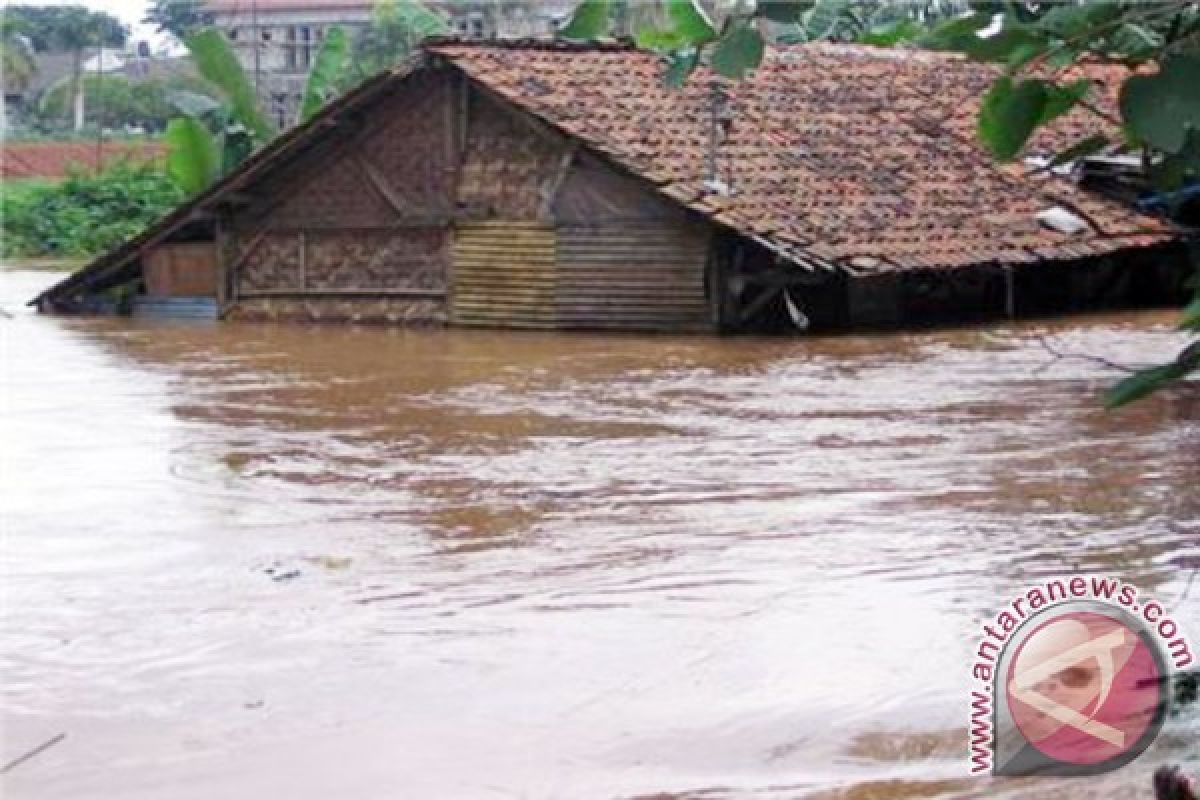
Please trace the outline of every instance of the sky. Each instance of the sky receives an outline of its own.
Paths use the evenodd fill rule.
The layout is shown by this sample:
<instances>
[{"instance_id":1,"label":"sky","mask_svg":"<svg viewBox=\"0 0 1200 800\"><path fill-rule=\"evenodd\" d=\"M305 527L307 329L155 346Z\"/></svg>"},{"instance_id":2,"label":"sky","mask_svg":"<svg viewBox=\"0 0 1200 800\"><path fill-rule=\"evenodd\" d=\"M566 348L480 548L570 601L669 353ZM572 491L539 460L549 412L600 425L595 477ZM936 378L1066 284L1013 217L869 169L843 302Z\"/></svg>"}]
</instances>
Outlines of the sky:
<instances>
[{"instance_id":1,"label":"sky","mask_svg":"<svg viewBox=\"0 0 1200 800\"><path fill-rule=\"evenodd\" d=\"M142 20L149 5L148 0L20 0L29 4L49 6L60 5L82 5L94 10L107 12L118 18L130 28L132 40L142 39L150 41L156 47L163 42L163 37L157 33L154 27L142 24Z\"/></svg>"}]
</instances>

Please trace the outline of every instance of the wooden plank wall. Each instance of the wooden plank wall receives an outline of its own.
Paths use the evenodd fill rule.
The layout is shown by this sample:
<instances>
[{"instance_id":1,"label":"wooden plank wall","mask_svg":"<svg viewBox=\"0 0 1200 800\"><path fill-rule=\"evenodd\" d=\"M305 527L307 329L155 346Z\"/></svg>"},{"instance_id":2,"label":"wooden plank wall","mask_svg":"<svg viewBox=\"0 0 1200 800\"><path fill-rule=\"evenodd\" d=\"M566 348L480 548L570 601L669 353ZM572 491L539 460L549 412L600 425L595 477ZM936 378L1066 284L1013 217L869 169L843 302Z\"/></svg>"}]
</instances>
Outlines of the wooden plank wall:
<instances>
[{"instance_id":1,"label":"wooden plank wall","mask_svg":"<svg viewBox=\"0 0 1200 800\"><path fill-rule=\"evenodd\" d=\"M556 287L557 322L562 328L691 331L712 329L703 276L710 242L706 230L698 226L645 223L638 225L561 227L558 232L557 253L558 279Z\"/></svg>"},{"instance_id":2,"label":"wooden plank wall","mask_svg":"<svg viewBox=\"0 0 1200 800\"><path fill-rule=\"evenodd\" d=\"M217 252L212 242L162 244L150 251L144 259L143 270L147 294L154 297L215 297L217 284Z\"/></svg>"},{"instance_id":3,"label":"wooden plank wall","mask_svg":"<svg viewBox=\"0 0 1200 800\"><path fill-rule=\"evenodd\" d=\"M475 327L552 328L559 326L555 309L556 291L556 236L552 226L532 221L497 220L460 224L457 229L453 249L453 285L450 320L452 324Z\"/></svg>"}]
</instances>

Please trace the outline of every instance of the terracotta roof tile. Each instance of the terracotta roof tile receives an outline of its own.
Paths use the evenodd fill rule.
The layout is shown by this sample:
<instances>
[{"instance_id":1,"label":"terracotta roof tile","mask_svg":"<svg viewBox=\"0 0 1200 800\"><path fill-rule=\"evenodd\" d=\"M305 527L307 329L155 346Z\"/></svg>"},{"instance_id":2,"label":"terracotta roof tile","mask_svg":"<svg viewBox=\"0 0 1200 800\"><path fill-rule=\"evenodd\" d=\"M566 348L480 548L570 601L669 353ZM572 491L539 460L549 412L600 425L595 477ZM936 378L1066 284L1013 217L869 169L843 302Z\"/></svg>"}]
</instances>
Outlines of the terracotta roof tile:
<instances>
[{"instance_id":1,"label":"terracotta roof tile","mask_svg":"<svg viewBox=\"0 0 1200 800\"><path fill-rule=\"evenodd\" d=\"M55 179L65 177L71 167L93 172L100 163L107 165L122 159L130 159L136 162L156 161L165 157L165 146L155 143L106 142L99 149L95 142L5 142L0 145L0 177L7 180L42 178Z\"/></svg>"},{"instance_id":2,"label":"terracotta roof tile","mask_svg":"<svg viewBox=\"0 0 1200 800\"><path fill-rule=\"evenodd\" d=\"M1029 175L1023 166L998 166L974 140L975 113L994 74L991 68L933 52L840 45L810 45L776 48L746 81L734 84L701 69L681 91L663 87L661 63L655 56L630 49L448 43L429 46L479 82L630 169L654 180L665 194L737 230L762 234L768 244L784 250L800 246L809 257L831 264L857 257L876 258L878 271L906 267L951 267L987 261L1029 261L1033 250L1048 259L1093 255L1166 240L1167 225L1076 187L1065 178ZM1103 123L1082 111L1070 114L1032 142L1033 151L1051 151L1098 129ZM732 195L717 195L706 187L714 97L726 96L727 130L716 151L717 179L732 188ZM1034 214L1060 204L1093 222L1098 229L1073 236L1045 229ZM1098 82L1096 103L1112 106L1123 68L1089 67L1086 73Z\"/></svg>"}]
</instances>

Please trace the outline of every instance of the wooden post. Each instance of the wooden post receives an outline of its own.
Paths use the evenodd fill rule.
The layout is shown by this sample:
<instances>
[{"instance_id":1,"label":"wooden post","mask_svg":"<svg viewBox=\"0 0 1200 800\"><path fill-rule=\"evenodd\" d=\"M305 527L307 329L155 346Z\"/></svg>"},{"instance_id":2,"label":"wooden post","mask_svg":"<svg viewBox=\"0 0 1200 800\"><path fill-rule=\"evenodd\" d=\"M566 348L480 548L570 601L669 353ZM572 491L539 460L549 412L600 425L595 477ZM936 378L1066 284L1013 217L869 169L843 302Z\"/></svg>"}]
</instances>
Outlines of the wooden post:
<instances>
[{"instance_id":1,"label":"wooden post","mask_svg":"<svg viewBox=\"0 0 1200 800\"><path fill-rule=\"evenodd\" d=\"M1012 264L1004 264L1002 268L1004 273L1005 287L1005 310L1006 316L1010 319L1015 318L1015 295L1014 274Z\"/></svg>"},{"instance_id":2,"label":"wooden post","mask_svg":"<svg viewBox=\"0 0 1200 800\"><path fill-rule=\"evenodd\" d=\"M724 327L721 310L724 306L725 286L725 253L721 253L720 241L711 241L708 248L708 262L706 266L708 287L708 317L713 326L713 330L719 333Z\"/></svg>"},{"instance_id":3,"label":"wooden post","mask_svg":"<svg viewBox=\"0 0 1200 800\"><path fill-rule=\"evenodd\" d=\"M306 232L302 230L298 232L299 242L299 280L300 288L304 289L308 287L307 274L307 265L308 257Z\"/></svg>"},{"instance_id":4,"label":"wooden post","mask_svg":"<svg viewBox=\"0 0 1200 800\"><path fill-rule=\"evenodd\" d=\"M216 283L216 300L219 318L224 313L229 301L229 287L227 270L229 263L227 250L228 246L228 238L225 219L225 215L222 211L217 216L214 227L214 242L217 278Z\"/></svg>"}]
</instances>

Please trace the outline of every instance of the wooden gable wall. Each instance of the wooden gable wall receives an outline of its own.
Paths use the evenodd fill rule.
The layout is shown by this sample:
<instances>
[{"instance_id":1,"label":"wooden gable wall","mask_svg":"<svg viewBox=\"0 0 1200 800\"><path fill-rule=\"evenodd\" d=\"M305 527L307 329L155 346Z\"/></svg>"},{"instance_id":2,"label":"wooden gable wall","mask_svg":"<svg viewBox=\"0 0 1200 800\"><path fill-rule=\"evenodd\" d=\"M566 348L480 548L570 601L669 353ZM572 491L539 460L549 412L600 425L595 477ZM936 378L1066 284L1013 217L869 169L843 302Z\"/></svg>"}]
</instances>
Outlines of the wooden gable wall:
<instances>
[{"instance_id":1,"label":"wooden gable wall","mask_svg":"<svg viewBox=\"0 0 1200 800\"><path fill-rule=\"evenodd\" d=\"M224 220L221 247L228 308L232 316L524 327L681 330L711 327L704 284L710 230L638 180L622 175L566 137L448 69L430 69L415 75L355 118L344 119L307 154L254 187L248 201Z\"/></svg>"},{"instance_id":2,"label":"wooden gable wall","mask_svg":"<svg viewBox=\"0 0 1200 800\"><path fill-rule=\"evenodd\" d=\"M446 71L428 71L410 79L363 114L361 125L345 124L299 163L256 188L256 201L232 217L228 259L235 315L253 318L343 319L420 323L445 322L450 239L458 154L452 146L458 137L453 110L457 80Z\"/></svg>"}]
</instances>

